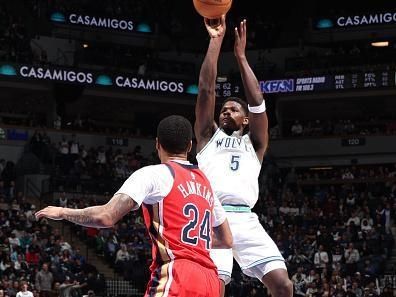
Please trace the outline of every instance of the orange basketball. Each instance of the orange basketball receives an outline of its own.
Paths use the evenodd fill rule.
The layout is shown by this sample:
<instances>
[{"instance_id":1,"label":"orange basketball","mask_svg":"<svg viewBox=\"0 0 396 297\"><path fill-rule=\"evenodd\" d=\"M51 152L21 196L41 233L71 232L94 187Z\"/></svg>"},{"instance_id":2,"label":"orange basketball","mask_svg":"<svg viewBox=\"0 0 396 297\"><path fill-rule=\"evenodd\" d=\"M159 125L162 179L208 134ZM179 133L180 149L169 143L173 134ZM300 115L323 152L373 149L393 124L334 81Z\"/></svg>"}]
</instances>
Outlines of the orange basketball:
<instances>
[{"instance_id":1,"label":"orange basketball","mask_svg":"<svg viewBox=\"0 0 396 297\"><path fill-rule=\"evenodd\" d=\"M222 15L227 13L231 7L232 1L233 0L193 0L193 3L195 8L200 15L206 18L211 19L217 19L221 17Z\"/></svg>"}]
</instances>

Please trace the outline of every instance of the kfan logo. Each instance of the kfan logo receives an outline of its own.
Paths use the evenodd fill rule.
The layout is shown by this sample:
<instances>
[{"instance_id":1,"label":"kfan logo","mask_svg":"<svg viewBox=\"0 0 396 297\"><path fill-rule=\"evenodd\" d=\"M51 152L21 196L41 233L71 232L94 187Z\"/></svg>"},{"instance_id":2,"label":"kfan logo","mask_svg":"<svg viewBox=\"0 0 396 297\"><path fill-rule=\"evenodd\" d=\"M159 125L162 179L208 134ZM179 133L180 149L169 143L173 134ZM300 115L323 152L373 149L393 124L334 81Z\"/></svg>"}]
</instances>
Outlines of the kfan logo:
<instances>
[{"instance_id":1,"label":"kfan logo","mask_svg":"<svg viewBox=\"0 0 396 297\"><path fill-rule=\"evenodd\" d=\"M260 88L262 93L283 93L294 92L294 80L292 79L287 79L289 80L283 79L285 80L276 80L260 81Z\"/></svg>"}]
</instances>

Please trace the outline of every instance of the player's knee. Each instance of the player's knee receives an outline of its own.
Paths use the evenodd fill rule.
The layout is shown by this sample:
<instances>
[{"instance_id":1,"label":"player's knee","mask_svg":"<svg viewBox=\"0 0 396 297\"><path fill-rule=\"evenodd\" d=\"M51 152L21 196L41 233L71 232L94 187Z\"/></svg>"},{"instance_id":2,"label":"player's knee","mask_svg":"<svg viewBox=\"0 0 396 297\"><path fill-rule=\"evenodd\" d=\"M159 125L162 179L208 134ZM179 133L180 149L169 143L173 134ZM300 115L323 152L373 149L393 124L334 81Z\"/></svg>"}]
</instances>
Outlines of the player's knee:
<instances>
[{"instance_id":1,"label":"player's knee","mask_svg":"<svg viewBox=\"0 0 396 297\"><path fill-rule=\"evenodd\" d=\"M293 284L288 278L284 278L280 280L273 286L273 288L272 295L276 297L289 297L293 296Z\"/></svg>"}]
</instances>

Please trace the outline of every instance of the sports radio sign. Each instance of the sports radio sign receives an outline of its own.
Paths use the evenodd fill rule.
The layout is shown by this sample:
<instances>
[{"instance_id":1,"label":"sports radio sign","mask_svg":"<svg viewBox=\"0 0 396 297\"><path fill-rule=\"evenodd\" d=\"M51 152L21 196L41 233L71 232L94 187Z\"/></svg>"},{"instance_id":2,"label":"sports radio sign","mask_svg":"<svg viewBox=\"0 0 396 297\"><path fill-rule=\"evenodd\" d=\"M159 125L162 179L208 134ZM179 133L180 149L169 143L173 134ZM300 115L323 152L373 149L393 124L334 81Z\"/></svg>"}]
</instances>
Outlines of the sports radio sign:
<instances>
[{"instance_id":1,"label":"sports radio sign","mask_svg":"<svg viewBox=\"0 0 396 297\"><path fill-rule=\"evenodd\" d=\"M132 20L128 19L111 18L107 17L95 16L72 13L67 14L60 12L53 12L50 17L51 21L58 24L76 25L85 27L94 28L101 28L114 30L131 32L132 31L147 33L152 32L151 28L147 23L143 23L135 24Z\"/></svg>"},{"instance_id":2,"label":"sports radio sign","mask_svg":"<svg viewBox=\"0 0 396 297\"><path fill-rule=\"evenodd\" d=\"M144 91L161 93L184 94L188 94L197 95L197 86L194 84L190 84L183 81L164 79L153 79L142 77L136 77L123 74L109 74L97 73L85 70L77 69L69 69L53 67L36 66L28 65L17 65L5 64L0 66L0 78L6 78L25 79L41 81L61 82L89 86L100 86Z\"/></svg>"},{"instance_id":3,"label":"sports radio sign","mask_svg":"<svg viewBox=\"0 0 396 297\"><path fill-rule=\"evenodd\" d=\"M340 16L333 18L322 18L315 20L314 25L315 29L327 29L337 27L342 28L365 26L396 24L396 12L384 12L382 13L360 14L354 15L350 15Z\"/></svg>"}]
</instances>

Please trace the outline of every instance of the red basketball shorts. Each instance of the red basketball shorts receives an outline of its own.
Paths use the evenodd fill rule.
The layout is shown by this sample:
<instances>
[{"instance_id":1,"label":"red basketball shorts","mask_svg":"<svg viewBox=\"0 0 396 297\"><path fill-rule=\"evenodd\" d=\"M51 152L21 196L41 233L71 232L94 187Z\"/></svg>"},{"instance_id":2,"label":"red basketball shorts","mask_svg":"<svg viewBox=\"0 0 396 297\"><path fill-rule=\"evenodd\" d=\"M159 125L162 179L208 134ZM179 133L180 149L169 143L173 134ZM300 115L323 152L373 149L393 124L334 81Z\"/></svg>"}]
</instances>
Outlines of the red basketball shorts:
<instances>
[{"instance_id":1,"label":"red basketball shorts","mask_svg":"<svg viewBox=\"0 0 396 297\"><path fill-rule=\"evenodd\" d=\"M145 297L218 297L220 294L220 283L216 269L209 269L189 260L185 260L183 259L170 262L158 267L152 271L151 278L146 289Z\"/></svg>"}]
</instances>

